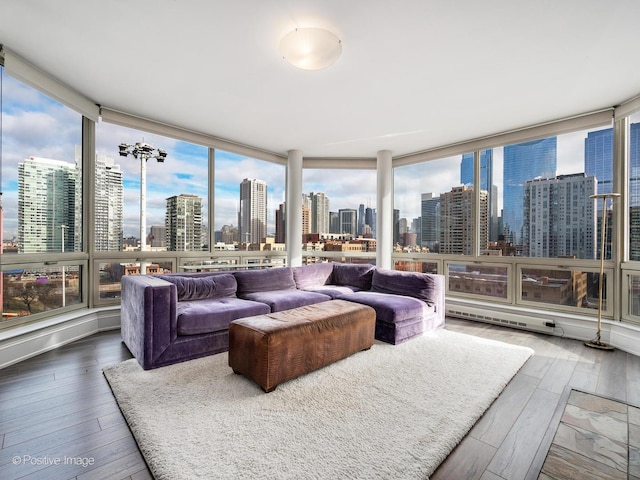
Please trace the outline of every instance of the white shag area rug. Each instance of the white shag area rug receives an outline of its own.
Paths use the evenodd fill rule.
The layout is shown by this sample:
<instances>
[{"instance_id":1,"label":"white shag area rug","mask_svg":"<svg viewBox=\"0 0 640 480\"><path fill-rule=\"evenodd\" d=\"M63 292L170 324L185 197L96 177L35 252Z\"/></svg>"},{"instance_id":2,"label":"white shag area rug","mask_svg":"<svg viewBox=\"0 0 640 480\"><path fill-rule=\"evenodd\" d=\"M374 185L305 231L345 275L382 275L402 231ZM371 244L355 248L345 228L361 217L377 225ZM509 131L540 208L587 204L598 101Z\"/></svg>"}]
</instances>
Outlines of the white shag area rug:
<instances>
[{"instance_id":1,"label":"white shag area rug","mask_svg":"<svg viewBox=\"0 0 640 480\"><path fill-rule=\"evenodd\" d=\"M103 369L105 376L152 472L157 480L246 478L251 479L424 479L429 477L471 428L534 351L530 349L444 330L438 330L395 346L378 342L370 349L278 386L276 390L267 394L249 380L232 372L225 353L144 372L135 359Z\"/></svg>"}]
</instances>

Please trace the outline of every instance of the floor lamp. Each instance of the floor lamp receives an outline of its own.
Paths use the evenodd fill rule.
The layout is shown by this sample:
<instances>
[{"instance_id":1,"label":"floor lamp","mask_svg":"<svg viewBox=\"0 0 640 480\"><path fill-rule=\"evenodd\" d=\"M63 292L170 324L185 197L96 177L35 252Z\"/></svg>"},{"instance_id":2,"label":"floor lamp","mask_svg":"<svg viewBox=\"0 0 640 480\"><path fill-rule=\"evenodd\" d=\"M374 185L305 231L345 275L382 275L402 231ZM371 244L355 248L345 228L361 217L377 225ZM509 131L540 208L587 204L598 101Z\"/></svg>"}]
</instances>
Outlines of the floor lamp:
<instances>
[{"instance_id":1,"label":"floor lamp","mask_svg":"<svg viewBox=\"0 0 640 480\"><path fill-rule=\"evenodd\" d=\"M604 264L606 248L607 228L607 200L610 198L620 197L620 193L605 193L601 194L592 195L588 198L597 199L602 199L603 203L602 209L601 232L601 243L600 260L599 283L598 309L597 326L597 331L596 336L593 340L585 342L585 345L589 347L605 350L613 350L612 346L601 341L602 300L603 296ZM613 201L612 203L612 211L613 209Z\"/></svg>"}]
</instances>

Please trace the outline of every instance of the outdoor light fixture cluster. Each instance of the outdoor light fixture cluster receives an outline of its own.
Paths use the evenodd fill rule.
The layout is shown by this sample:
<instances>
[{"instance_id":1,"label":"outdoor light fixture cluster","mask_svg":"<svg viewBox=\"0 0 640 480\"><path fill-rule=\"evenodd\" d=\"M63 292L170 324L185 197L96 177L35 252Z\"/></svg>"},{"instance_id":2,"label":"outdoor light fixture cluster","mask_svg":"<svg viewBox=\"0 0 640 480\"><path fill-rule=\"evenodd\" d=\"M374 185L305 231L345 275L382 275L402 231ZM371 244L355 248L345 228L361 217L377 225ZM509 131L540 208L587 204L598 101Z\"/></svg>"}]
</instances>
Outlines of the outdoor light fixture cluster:
<instances>
[{"instance_id":1,"label":"outdoor light fixture cluster","mask_svg":"<svg viewBox=\"0 0 640 480\"><path fill-rule=\"evenodd\" d=\"M292 65L300 69L307 70L320 70L328 67L334 63L339 57L342 51L342 44L340 39L332 33L322 28L296 28L283 37L279 45L279 50L283 58Z\"/></svg>"},{"instance_id":2,"label":"outdoor light fixture cluster","mask_svg":"<svg viewBox=\"0 0 640 480\"><path fill-rule=\"evenodd\" d=\"M158 148L157 149L149 144L143 142L139 142L134 145L133 144L121 143L119 146L119 155L123 157L130 155L136 158L144 158L146 161L150 158L156 158L158 162L164 162L167 156L167 152L165 150Z\"/></svg>"}]
</instances>

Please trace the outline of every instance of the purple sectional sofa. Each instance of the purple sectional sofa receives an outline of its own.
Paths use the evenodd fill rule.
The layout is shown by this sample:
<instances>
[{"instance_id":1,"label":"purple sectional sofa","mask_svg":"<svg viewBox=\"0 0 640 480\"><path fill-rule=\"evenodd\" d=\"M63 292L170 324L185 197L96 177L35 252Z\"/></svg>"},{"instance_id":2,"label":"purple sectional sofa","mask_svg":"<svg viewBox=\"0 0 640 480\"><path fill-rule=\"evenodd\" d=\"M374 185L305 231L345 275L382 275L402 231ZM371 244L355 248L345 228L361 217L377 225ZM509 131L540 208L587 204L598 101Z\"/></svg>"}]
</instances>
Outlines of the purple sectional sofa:
<instances>
[{"instance_id":1,"label":"purple sectional sofa","mask_svg":"<svg viewBox=\"0 0 640 480\"><path fill-rule=\"evenodd\" d=\"M285 310L335 299L347 300L371 306L376 310L376 339L396 345L428 330L442 327L444 323L444 276L438 275L404 272L380 269L368 264L319 263L306 266L224 272L126 276L122 278L121 327L123 341L144 369L155 368L228 350L228 329L231 321L240 318Z\"/></svg>"}]
</instances>

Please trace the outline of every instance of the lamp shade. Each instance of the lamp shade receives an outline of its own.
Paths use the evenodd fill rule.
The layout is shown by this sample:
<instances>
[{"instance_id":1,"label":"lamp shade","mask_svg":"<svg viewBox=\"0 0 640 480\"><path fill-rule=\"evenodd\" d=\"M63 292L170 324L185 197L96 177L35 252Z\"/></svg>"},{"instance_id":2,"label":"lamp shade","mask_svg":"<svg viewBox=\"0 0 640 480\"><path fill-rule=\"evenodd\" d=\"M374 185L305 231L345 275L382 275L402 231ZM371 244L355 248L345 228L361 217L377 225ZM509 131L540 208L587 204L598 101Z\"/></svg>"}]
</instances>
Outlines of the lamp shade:
<instances>
[{"instance_id":1,"label":"lamp shade","mask_svg":"<svg viewBox=\"0 0 640 480\"><path fill-rule=\"evenodd\" d=\"M319 28L297 28L284 36L281 41L279 46L279 50L285 60L292 65L303 70L318 70L323 69L333 64L340 56L342 48L340 39L332 33L326 30Z\"/></svg>"}]
</instances>

